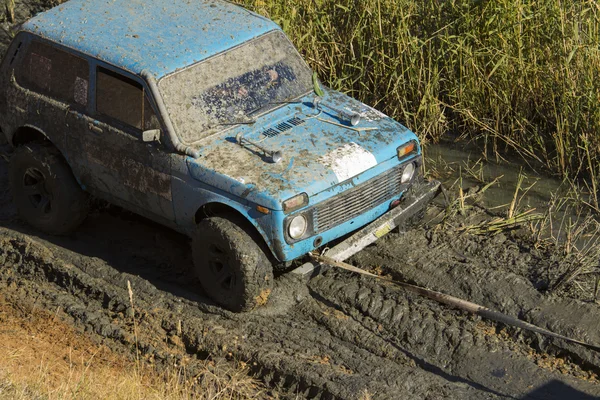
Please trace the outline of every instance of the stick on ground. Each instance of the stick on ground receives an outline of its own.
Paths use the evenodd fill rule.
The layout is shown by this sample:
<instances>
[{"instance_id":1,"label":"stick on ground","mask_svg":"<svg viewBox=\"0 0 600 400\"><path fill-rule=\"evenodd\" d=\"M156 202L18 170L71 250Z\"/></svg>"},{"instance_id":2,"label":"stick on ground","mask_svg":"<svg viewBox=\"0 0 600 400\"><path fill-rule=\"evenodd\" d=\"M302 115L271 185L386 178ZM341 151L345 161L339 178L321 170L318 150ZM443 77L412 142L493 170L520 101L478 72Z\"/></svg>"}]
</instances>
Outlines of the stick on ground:
<instances>
[{"instance_id":1,"label":"stick on ground","mask_svg":"<svg viewBox=\"0 0 600 400\"><path fill-rule=\"evenodd\" d=\"M600 353L600 346L594 345L558 334L511 316L459 298L442 293L406 283L397 281L370 273L364 270L346 263L338 261L325 256L310 254L314 261L356 273L392 283L407 290L420 295L455 308L475 314L487 319L541 334L560 339L583 346Z\"/></svg>"}]
</instances>

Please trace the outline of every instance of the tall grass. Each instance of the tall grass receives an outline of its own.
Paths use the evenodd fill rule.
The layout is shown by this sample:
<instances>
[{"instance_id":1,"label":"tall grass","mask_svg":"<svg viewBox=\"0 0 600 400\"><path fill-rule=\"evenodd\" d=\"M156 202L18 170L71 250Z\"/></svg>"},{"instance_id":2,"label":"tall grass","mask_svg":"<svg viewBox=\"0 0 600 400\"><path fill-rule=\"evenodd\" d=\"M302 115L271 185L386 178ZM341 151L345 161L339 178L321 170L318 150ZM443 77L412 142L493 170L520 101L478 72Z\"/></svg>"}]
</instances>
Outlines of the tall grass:
<instances>
[{"instance_id":1,"label":"tall grass","mask_svg":"<svg viewBox=\"0 0 600 400\"><path fill-rule=\"evenodd\" d=\"M561 176L592 178L590 188L595 191L599 169L596 160L600 152L600 17L600 2L596 0L344 0L236 0L241 4L273 19L281 25L322 79L329 85L373 105L400 120L426 140L437 141L447 133L481 140L489 154L517 153L529 160L537 160Z\"/></svg>"}]
</instances>

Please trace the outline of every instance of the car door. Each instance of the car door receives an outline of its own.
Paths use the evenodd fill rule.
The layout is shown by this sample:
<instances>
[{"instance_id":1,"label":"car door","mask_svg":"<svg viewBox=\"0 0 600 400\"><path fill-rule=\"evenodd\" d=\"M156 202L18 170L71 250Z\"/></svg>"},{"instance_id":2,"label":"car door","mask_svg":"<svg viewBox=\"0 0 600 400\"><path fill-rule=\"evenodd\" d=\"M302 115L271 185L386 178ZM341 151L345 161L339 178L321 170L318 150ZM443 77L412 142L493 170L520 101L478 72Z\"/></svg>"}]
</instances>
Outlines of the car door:
<instances>
[{"instance_id":1,"label":"car door","mask_svg":"<svg viewBox=\"0 0 600 400\"><path fill-rule=\"evenodd\" d=\"M114 202L142 215L157 219L174 221L171 190L170 157L159 141L148 143L142 141L143 130L160 129L160 125L142 81L122 71L98 65L92 72L92 112L84 117L87 125L86 134L83 140L89 173L86 180L90 191L110 201Z\"/></svg>"},{"instance_id":2,"label":"car door","mask_svg":"<svg viewBox=\"0 0 600 400\"><path fill-rule=\"evenodd\" d=\"M41 130L60 151L67 160L76 178L81 181L86 161L80 140L85 128L82 118L88 104L89 68L88 62L84 57L58 45L33 36L25 48L25 52L15 68L14 87L9 88L11 103L16 113L26 115L25 125Z\"/></svg>"}]
</instances>

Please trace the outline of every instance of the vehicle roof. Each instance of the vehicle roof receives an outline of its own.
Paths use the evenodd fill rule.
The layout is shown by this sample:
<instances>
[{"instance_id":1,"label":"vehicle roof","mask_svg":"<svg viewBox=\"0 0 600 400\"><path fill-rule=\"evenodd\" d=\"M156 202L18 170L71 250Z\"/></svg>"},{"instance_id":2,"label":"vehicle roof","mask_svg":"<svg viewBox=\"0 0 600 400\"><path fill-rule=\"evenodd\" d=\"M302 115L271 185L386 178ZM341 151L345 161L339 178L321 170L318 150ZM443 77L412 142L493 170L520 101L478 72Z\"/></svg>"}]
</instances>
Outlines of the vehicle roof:
<instances>
[{"instance_id":1,"label":"vehicle roof","mask_svg":"<svg viewBox=\"0 0 600 400\"><path fill-rule=\"evenodd\" d=\"M22 29L100 59L138 74L145 69L158 79L179 69L198 62L267 32L279 28L276 24L268 19L225 1L218 0L71 0L36 16L24 24Z\"/></svg>"}]
</instances>

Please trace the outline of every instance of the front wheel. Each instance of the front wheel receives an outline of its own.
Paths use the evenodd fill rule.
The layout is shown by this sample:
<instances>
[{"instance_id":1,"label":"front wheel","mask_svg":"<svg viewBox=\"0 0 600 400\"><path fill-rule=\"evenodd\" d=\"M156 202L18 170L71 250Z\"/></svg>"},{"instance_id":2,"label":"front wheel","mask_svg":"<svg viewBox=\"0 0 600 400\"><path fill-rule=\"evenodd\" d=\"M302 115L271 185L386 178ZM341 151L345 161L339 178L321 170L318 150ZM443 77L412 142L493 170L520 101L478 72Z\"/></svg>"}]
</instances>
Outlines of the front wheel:
<instances>
[{"instance_id":1,"label":"front wheel","mask_svg":"<svg viewBox=\"0 0 600 400\"><path fill-rule=\"evenodd\" d=\"M249 311L265 303L270 295L273 282L273 271L271 262L262 248L252 236L240 221L236 222L236 218L209 217L199 223L192 241L195 273L207 294L218 303L228 309L236 312Z\"/></svg>"}]
</instances>

